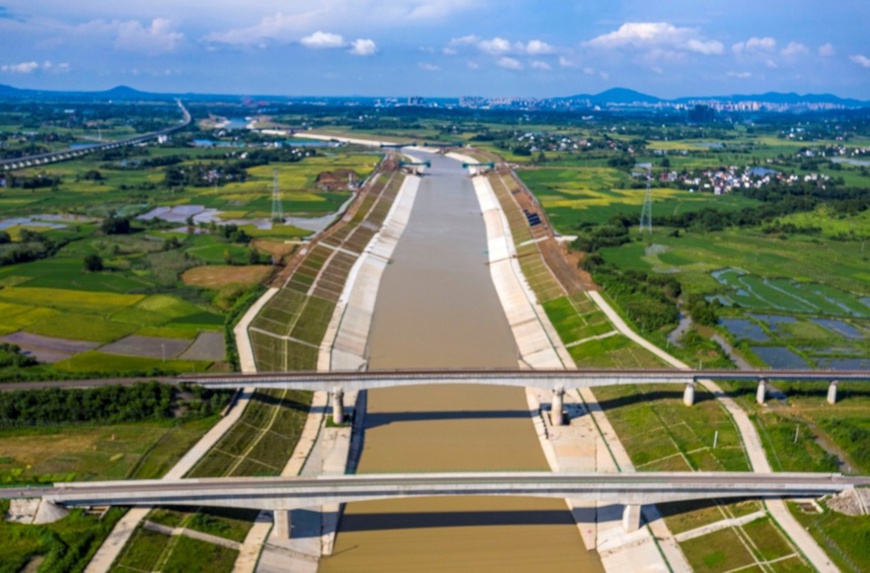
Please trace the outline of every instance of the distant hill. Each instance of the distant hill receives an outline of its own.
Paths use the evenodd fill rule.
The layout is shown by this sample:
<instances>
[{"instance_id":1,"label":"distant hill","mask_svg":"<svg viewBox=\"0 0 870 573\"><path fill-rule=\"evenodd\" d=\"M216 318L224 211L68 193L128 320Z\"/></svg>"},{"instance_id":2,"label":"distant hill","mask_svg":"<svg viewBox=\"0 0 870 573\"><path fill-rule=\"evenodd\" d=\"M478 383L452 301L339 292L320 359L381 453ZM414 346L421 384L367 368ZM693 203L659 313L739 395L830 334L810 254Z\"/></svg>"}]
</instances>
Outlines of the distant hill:
<instances>
[{"instance_id":1,"label":"distant hill","mask_svg":"<svg viewBox=\"0 0 870 573\"><path fill-rule=\"evenodd\" d=\"M591 102L597 104L601 103L624 104L639 103L654 104L663 101L659 98L633 90L625 88L613 88L600 93L589 98Z\"/></svg>"},{"instance_id":2,"label":"distant hill","mask_svg":"<svg viewBox=\"0 0 870 573\"><path fill-rule=\"evenodd\" d=\"M261 102L318 102L345 105L352 102L362 105L370 105L378 98L368 97L320 97L241 95L185 93L181 94L145 92L123 85L102 91L87 92L79 91L55 91L22 89L0 83L0 98L11 99L51 99L65 101L168 101L177 98L200 101ZM738 94L723 96L684 97L668 100L626 88L617 87L595 94L580 94L564 97L546 98L547 101L568 103L572 107L584 107L587 103L596 106L647 106L659 104L687 104L693 101L741 102L752 101L772 104L803 105L821 104L840 105L847 107L870 107L870 101L842 98L832 94L805 94L770 92L762 94Z\"/></svg>"}]
</instances>

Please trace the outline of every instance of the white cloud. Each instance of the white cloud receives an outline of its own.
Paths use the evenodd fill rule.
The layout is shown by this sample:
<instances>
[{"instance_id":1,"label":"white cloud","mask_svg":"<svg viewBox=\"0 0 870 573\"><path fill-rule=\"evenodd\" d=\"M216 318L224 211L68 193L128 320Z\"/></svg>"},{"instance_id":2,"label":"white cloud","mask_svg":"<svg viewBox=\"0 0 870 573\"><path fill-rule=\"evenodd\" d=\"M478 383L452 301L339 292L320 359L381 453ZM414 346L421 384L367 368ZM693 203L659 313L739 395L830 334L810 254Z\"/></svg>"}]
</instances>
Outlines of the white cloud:
<instances>
[{"instance_id":1,"label":"white cloud","mask_svg":"<svg viewBox=\"0 0 870 573\"><path fill-rule=\"evenodd\" d=\"M455 13L467 10L474 7L479 3L475 0L413 0L404 2L410 5L405 10L407 19L412 20L422 20L426 21L437 20L441 20ZM391 0L391 4L401 5L402 3Z\"/></svg>"},{"instance_id":2,"label":"white cloud","mask_svg":"<svg viewBox=\"0 0 870 573\"><path fill-rule=\"evenodd\" d=\"M378 50L375 42L370 39L358 39L353 41L350 51L351 54L359 56L370 56L376 54Z\"/></svg>"},{"instance_id":3,"label":"white cloud","mask_svg":"<svg viewBox=\"0 0 870 573\"><path fill-rule=\"evenodd\" d=\"M726 73L727 76L730 77L738 79L748 79L752 77L752 74L749 72L735 72L731 71Z\"/></svg>"},{"instance_id":4,"label":"white cloud","mask_svg":"<svg viewBox=\"0 0 870 573\"><path fill-rule=\"evenodd\" d=\"M522 63L517 60L513 58L507 57L503 57L498 60L497 65L502 68L514 70L519 70L523 69Z\"/></svg>"},{"instance_id":5,"label":"white cloud","mask_svg":"<svg viewBox=\"0 0 870 573\"><path fill-rule=\"evenodd\" d=\"M423 62L425 63L420 63L419 62L418 67L423 70L432 72L436 72L440 70L440 67L436 65L429 63L427 63Z\"/></svg>"},{"instance_id":6,"label":"white cloud","mask_svg":"<svg viewBox=\"0 0 870 573\"><path fill-rule=\"evenodd\" d=\"M113 22L111 26L116 27L115 48L128 51L141 52L154 55L173 52L184 39L184 34L174 31L170 20L162 18L155 18L148 27L143 26L139 21Z\"/></svg>"},{"instance_id":7,"label":"white cloud","mask_svg":"<svg viewBox=\"0 0 870 573\"><path fill-rule=\"evenodd\" d=\"M551 65L546 62L538 60L533 60L530 64L532 68L540 70L551 70Z\"/></svg>"},{"instance_id":8,"label":"white cloud","mask_svg":"<svg viewBox=\"0 0 870 573\"><path fill-rule=\"evenodd\" d=\"M530 40L524 47L520 42L519 45L520 51L530 55L544 55L554 53L554 47L547 43L539 40Z\"/></svg>"},{"instance_id":9,"label":"white cloud","mask_svg":"<svg viewBox=\"0 0 870 573\"><path fill-rule=\"evenodd\" d=\"M300 31L314 22L316 13L312 11L306 13L287 15L279 12L273 15L263 17L257 24L243 28L238 28L222 32L216 32L209 34L204 38L207 42L220 43L232 45L258 45L268 40L277 41L291 41Z\"/></svg>"},{"instance_id":10,"label":"white cloud","mask_svg":"<svg viewBox=\"0 0 870 573\"><path fill-rule=\"evenodd\" d=\"M447 46L442 49L443 53L447 55L457 55L460 48L468 46L476 45L480 40L476 35L467 35L460 37L451 39Z\"/></svg>"},{"instance_id":11,"label":"white cloud","mask_svg":"<svg viewBox=\"0 0 870 573\"><path fill-rule=\"evenodd\" d=\"M469 69L476 70L480 69L480 65L477 63L473 61L467 61L467 66Z\"/></svg>"},{"instance_id":12,"label":"white cloud","mask_svg":"<svg viewBox=\"0 0 870 573\"><path fill-rule=\"evenodd\" d=\"M481 40L477 45L480 50L491 55L499 55L511 52L512 48L511 44L508 40L498 37L488 40Z\"/></svg>"},{"instance_id":13,"label":"white cloud","mask_svg":"<svg viewBox=\"0 0 870 573\"><path fill-rule=\"evenodd\" d=\"M576 67L576 64L568 58L564 56L560 56L558 60L559 65L564 68L569 68Z\"/></svg>"},{"instance_id":14,"label":"white cloud","mask_svg":"<svg viewBox=\"0 0 870 573\"><path fill-rule=\"evenodd\" d=\"M31 61L27 62L23 62L16 64L9 64L0 66L0 71L9 73L28 74L32 73L40 68L40 64L35 61Z\"/></svg>"},{"instance_id":15,"label":"white cloud","mask_svg":"<svg viewBox=\"0 0 870 573\"><path fill-rule=\"evenodd\" d=\"M753 37L745 42L740 42L736 43L732 46L732 50L735 54L740 55L745 52L749 53L768 52L775 49L776 43L775 39L768 37Z\"/></svg>"},{"instance_id":16,"label":"white cloud","mask_svg":"<svg viewBox=\"0 0 870 573\"><path fill-rule=\"evenodd\" d=\"M865 68L870 69L870 58L862 54L857 54L850 56L850 60L855 63Z\"/></svg>"},{"instance_id":17,"label":"white cloud","mask_svg":"<svg viewBox=\"0 0 870 573\"><path fill-rule=\"evenodd\" d=\"M206 34L203 39L209 43L239 46L256 46L268 42L290 43L311 30L327 28L342 31L347 35L359 29L371 30L389 28L398 23L405 25L416 23L430 25L458 13L474 9L482 4L482 0L319 0L315 2L302 2L298 0L265 0L247 4L229 0L212 0L208 4L209 13L232 14L234 27ZM197 3L191 0L175 8L180 13L187 13L186 19L196 18L196 12L186 5ZM264 14L264 6L271 6L279 11L263 17L257 22L251 14ZM167 3L170 0L151 0Z\"/></svg>"},{"instance_id":18,"label":"white cloud","mask_svg":"<svg viewBox=\"0 0 870 573\"><path fill-rule=\"evenodd\" d=\"M313 49L331 49L345 47L345 40L341 35L317 31L310 35L302 38L300 41L303 46Z\"/></svg>"},{"instance_id":19,"label":"white cloud","mask_svg":"<svg viewBox=\"0 0 870 573\"><path fill-rule=\"evenodd\" d=\"M8 73L21 74L30 74L37 71L57 73L64 73L69 72L71 68L68 63L54 63L50 61L45 61L41 63L34 61L28 61L15 64L8 64L0 66L0 71Z\"/></svg>"},{"instance_id":20,"label":"white cloud","mask_svg":"<svg viewBox=\"0 0 870 573\"><path fill-rule=\"evenodd\" d=\"M721 55L724 51L724 47L722 43L717 41L704 41L693 39L686 42L686 48L690 51L706 55Z\"/></svg>"},{"instance_id":21,"label":"white cloud","mask_svg":"<svg viewBox=\"0 0 870 573\"><path fill-rule=\"evenodd\" d=\"M821 57L830 57L835 55L835 51L834 47L831 43L827 43L822 45L818 49L818 55Z\"/></svg>"},{"instance_id":22,"label":"white cloud","mask_svg":"<svg viewBox=\"0 0 870 573\"><path fill-rule=\"evenodd\" d=\"M375 42L370 39L357 39L350 42L345 41L344 37L338 34L319 31L304 37L299 42L304 46L311 49L328 49L349 48L348 52L353 55L362 56L370 56L376 54L378 50Z\"/></svg>"},{"instance_id":23,"label":"white cloud","mask_svg":"<svg viewBox=\"0 0 870 573\"><path fill-rule=\"evenodd\" d=\"M468 35L452 39L441 51L447 55L457 55L465 48L475 48L479 51L493 56L521 55L540 56L552 54L557 51L555 47L541 40L534 39L524 43L520 41L514 42L501 37L494 37L490 39L483 39L475 35Z\"/></svg>"},{"instance_id":24,"label":"white cloud","mask_svg":"<svg viewBox=\"0 0 870 573\"><path fill-rule=\"evenodd\" d=\"M596 71L595 68L591 67L585 67L584 69L583 67L583 72L588 75L594 75Z\"/></svg>"},{"instance_id":25,"label":"white cloud","mask_svg":"<svg viewBox=\"0 0 870 573\"><path fill-rule=\"evenodd\" d=\"M637 22L623 24L618 30L597 37L585 43L586 46L603 49L624 48L648 49L653 48L668 48L670 52L675 50L698 53L704 55L718 55L724 53L724 47L721 42L703 39L697 29L680 27L664 22Z\"/></svg>"},{"instance_id":26,"label":"white cloud","mask_svg":"<svg viewBox=\"0 0 870 573\"><path fill-rule=\"evenodd\" d=\"M785 48L780 51L781 55L785 57L795 57L801 55L805 55L809 53L809 51L806 46L798 42L790 42Z\"/></svg>"}]
</instances>

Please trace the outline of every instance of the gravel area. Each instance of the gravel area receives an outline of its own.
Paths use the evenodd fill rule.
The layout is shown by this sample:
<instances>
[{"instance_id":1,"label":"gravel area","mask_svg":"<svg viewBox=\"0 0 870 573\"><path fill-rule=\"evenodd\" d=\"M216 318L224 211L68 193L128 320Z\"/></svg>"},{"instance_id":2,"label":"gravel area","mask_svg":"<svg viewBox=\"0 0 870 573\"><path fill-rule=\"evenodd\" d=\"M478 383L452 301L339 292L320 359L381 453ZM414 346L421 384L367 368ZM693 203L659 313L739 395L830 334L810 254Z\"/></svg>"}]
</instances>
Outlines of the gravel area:
<instances>
[{"instance_id":1,"label":"gravel area","mask_svg":"<svg viewBox=\"0 0 870 573\"><path fill-rule=\"evenodd\" d=\"M110 354L158 358L174 359L183 353L191 344L189 340L185 339L165 338L131 335L101 348L100 351Z\"/></svg>"},{"instance_id":2,"label":"gravel area","mask_svg":"<svg viewBox=\"0 0 870 573\"><path fill-rule=\"evenodd\" d=\"M221 361L226 359L224 336L222 332L202 332L193 343L180 357L185 360L212 361Z\"/></svg>"}]
</instances>

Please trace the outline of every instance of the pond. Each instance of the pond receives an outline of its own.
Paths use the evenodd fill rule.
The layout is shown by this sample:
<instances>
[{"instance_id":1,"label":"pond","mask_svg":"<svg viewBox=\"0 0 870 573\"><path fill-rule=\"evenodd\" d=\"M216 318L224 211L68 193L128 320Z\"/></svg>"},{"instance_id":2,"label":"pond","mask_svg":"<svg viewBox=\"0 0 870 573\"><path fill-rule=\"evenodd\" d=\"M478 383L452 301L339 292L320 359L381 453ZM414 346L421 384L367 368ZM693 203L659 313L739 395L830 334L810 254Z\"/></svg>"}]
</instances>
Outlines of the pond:
<instances>
[{"instance_id":1,"label":"pond","mask_svg":"<svg viewBox=\"0 0 870 573\"><path fill-rule=\"evenodd\" d=\"M818 361L819 369L846 370L863 370L870 369L870 359L866 358L825 358Z\"/></svg>"},{"instance_id":2,"label":"pond","mask_svg":"<svg viewBox=\"0 0 870 573\"><path fill-rule=\"evenodd\" d=\"M751 350L771 368L776 369L804 369L809 367L806 361L787 347L751 347Z\"/></svg>"},{"instance_id":3,"label":"pond","mask_svg":"<svg viewBox=\"0 0 870 573\"><path fill-rule=\"evenodd\" d=\"M757 342L767 342L769 338L760 325L749 320L743 319L724 318L719 320L719 323L726 328L738 339L746 339Z\"/></svg>"},{"instance_id":4,"label":"pond","mask_svg":"<svg viewBox=\"0 0 870 573\"><path fill-rule=\"evenodd\" d=\"M828 319L810 319L815 323L835 333L847 338L854 339L860 339L864 338L863 333L855 327L851 325L838 320Z\"/></svg>"},{"instance_id":5,"label":"pond","mask_svg":"<svg viewBox=\"0 0 870 573\"><path fill-rule=\"evenodd\" d=\"M780 334L786 334L788 332L779 327L784 324L796 323L796 318L789 316L752 314L751 316L757 320L764 323L772 330Z\"/></svg>"}]
</instances>

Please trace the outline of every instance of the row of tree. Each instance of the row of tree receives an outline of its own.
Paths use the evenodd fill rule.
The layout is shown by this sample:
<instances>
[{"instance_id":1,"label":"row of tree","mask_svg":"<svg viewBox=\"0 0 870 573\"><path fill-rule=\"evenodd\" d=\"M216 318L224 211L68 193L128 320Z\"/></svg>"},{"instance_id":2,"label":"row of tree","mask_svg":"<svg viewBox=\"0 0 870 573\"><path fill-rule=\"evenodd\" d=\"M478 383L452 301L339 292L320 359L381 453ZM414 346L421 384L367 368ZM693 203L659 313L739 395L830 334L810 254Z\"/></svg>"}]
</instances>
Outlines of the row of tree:
<instances>
[{"instance_id":1,"label":"row of tree","mask_svg":"<svg viewBox=\"0 0 870 573\"><path fill-rule=\"evenodd\" d=\"M64 389L54 388L0 393L0 428L5 427L91 423L116 423L204 416L218 412L225 406L229 398L227 392L211 392L195 386L187 393L180 388L155 382L149 382L126 386L115 385L84 389Z\"/></svg>"}]
</instances>

